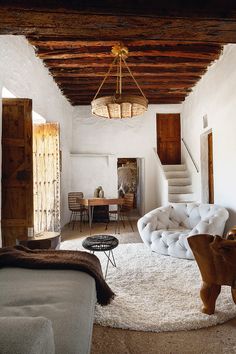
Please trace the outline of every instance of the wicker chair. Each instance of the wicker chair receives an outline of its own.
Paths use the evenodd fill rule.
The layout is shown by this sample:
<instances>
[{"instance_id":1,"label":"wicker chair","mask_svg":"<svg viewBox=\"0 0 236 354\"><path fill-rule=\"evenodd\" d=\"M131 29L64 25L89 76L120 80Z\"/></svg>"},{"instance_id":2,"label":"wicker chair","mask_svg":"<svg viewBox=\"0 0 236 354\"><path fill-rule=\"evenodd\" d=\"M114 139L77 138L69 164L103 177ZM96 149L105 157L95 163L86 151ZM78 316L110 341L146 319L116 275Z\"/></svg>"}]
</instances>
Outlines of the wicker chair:
<instances>
[{"instance_id":1,"label":"wicker chair","mask_svg":"<svg viewBox=\"0 0 236 354\"><path fill-rule=\"evenodd\" d=\"M132 193L126 193L124 196L124 202L121 207L120 212L120 219L122 222L124 229L125 227L125 219L127 220L133 232L134 232L133 226L130 217L130 213L133 208L134 200L134 194ZM118 211L117 209L115 210L109 210L109 216L115 215L117 222L117 215ZM106 226L106 230L108 225L108 223Z\"/></svg>"},{"instance_id":2,"label":"wicker chair","mask_svg":"<svg viewBox=\"0 0 236 354\"><path fill-rule=\"evenodd\" d=\"M121 220L123 224L124 228L125 226L125 218L126 218L131 227L132 231L134 231L132 223L130 217L129 213L133 210L134 200L134 194L132 193L126 193L124 196L124 202L121 208L120 213Z\"/></svg>"},{"instance_id":3,"label":"wicker chair","mask_svg":"<svg viewBox=\"0 0 236 354\"><path fill-rule=\"evenodd\" d=\"M81 192L69 192L68 195L68 206L71 213L69 225L72 225L72 229L74 229L75 225L78 220L78 216L80 219L80 231L82 231L82 223L84 219L84 216L87 215L88 212L86 208L80 205L77 200L83 198L83 193Z\"/></svg>"}]
</instances>

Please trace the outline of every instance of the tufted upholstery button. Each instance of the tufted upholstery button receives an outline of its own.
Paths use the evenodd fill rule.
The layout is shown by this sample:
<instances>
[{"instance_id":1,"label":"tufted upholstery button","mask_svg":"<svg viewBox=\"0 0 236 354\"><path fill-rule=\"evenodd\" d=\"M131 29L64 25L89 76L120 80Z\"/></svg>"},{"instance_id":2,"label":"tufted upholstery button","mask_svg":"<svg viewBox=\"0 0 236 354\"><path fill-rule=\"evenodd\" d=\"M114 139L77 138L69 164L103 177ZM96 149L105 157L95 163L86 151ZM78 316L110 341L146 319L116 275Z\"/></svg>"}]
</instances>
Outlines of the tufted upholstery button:
<instances>
[{"instance_id":1,"label":"tufted upholstery button","mask_svg":"<svg viewBox=\"0 0 236 354\"><path fill-rule=\"evenodd\" d=\"M222 235L224 230L224 226L229 214L226 209L216 205L193 203L174 203L164 207L158 208L148 213L138 220L138 229L143 242L153 250L158 253L175 257L182 258L193 259L193 255L187 240L188 236L204 233Z\"/></svg>"}]
</instances>

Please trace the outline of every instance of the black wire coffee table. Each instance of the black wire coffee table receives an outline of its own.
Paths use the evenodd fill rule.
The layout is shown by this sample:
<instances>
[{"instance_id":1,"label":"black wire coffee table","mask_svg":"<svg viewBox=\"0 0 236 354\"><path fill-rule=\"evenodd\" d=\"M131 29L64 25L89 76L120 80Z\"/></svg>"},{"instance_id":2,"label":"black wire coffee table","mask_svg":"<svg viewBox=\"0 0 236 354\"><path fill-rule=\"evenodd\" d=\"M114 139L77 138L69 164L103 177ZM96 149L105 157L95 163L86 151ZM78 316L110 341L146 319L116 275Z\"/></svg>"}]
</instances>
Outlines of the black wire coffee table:
<instances>
[{"instance_id":1,"label":"black wire coffee table","mask_svg":"<svg viewBox=\"0 0 236 354\"><path fill-rule=\"evenodd\" d=\"M117 247L119 243L118 239L115 237L111 235L96 235L94 236L90 236L85 239L82 243L82 246L86 249L93 253L96 252L104 252L107 258L107 262L105 274L105 279L106 279L109 263L111 263L116 268L116 264L113 252L113 249Z\"/></svg>"}]
</instances>

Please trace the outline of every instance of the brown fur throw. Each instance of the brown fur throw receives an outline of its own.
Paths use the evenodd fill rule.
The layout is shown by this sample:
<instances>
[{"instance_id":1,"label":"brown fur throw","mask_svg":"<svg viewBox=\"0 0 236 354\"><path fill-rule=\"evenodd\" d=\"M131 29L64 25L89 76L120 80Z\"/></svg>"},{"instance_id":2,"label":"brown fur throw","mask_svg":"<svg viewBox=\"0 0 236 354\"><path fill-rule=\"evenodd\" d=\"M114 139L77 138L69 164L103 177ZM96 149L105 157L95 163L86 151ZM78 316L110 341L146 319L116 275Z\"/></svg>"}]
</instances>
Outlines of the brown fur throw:
<instances>
[{"instance_id":1,"label":"brown fur throw","mask_svg":"<svg viewBox=\"0 0 236 354\"><path fill-rule=\"evenodd\" d=\"M17 267L35 269L60 269L77 270L88 273L90 275L95 279L98 303L102 305L107 305L114 298L114 294L105 281L103 277L100 261L96 256L87 252L79 251L55 250L31 250L22 246L17 246L13 247L0 248L0 268L7 267Z\"/></svg>"}]
</instances>

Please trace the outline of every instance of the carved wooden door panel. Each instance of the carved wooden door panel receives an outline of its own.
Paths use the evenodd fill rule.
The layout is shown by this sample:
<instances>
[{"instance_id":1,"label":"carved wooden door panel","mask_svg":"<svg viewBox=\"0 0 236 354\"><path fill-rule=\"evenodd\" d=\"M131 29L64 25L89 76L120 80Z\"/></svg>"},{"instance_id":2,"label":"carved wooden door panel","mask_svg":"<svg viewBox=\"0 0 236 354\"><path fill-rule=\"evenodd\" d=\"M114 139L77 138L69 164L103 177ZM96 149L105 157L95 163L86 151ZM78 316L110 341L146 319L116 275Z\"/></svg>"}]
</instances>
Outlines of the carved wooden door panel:
<instances>
[{"instance_id":1,"label":"carved wooden door panel","mask_svg":"<svg viewBox=\"0 0 236 354\"><path fill-rule=\"evenodd\" d=\"M46 231L60 231L60 148L59 146L60 138L59 134L60 132L58 123L47 123L45 124L37 124L33 125L33 144L34 186L34 229L35 233Z\"/></svg>"},{"instance_id":2,"label":"carved wooden door panel","mask_svg":"<svg viewBox=\"0 0 236 354\"><path fill-rule=\"evenodd\" d=\"M180 131L180 114L157 114L156 120L157 138L157 151L162 164L181 164L181 143L180 136L181 138Z\"/></svg>"},{"instance_id":3,"label":"carved wooden door panel","mask_svg":"<svg viewBox=\"0 0 236 354\"><path fill-rule=\"evenodd\" d=\"M3 99L2 102L2 234L3 246L12 246L16 244L16 239L22 240L27 238L28 232L28 228L33 227L33 170L32 147L32 101L29 99Z\"/></svg>"}]
</instances>

